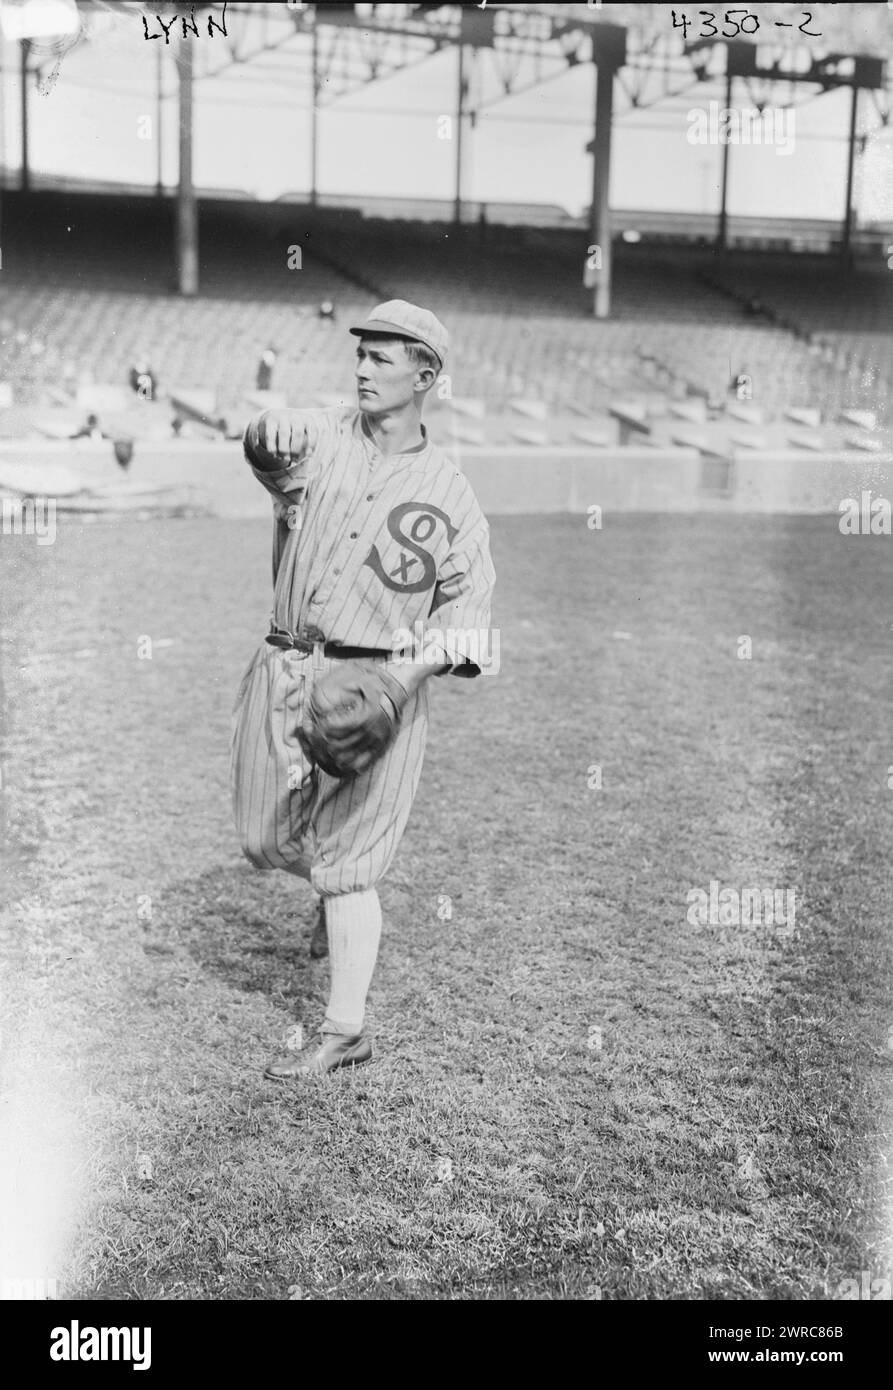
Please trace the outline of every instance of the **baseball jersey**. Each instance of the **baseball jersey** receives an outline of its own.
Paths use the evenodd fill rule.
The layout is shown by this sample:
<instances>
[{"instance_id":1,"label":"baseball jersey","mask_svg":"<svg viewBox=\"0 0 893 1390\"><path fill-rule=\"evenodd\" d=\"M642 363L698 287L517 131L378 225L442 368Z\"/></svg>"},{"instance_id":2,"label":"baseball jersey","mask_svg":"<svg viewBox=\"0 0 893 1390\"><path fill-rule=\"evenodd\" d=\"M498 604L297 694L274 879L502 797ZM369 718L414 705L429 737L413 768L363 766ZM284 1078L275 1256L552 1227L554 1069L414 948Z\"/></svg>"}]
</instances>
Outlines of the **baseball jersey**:
<instances>
[{"instance_id":1,"label":"baseball jersey","mask_svg":"<svg viewBox=\"0 0 893 1390\"><path fill-rule=\"evenodd\" d=\"M417 657L423 636L435 630L435 648L456 675L477 675L481 669L469 655L468 634L488 630L494 574L489 547L489 526L466 479L424 430L420 445L384 459L360 410L336 408L298 411L307 429L303 453L284 468L264 468L245 443L246 460L274 500L274 623L287 631L315 629L329 641L349 646L400 650ZM431 659L431 644L426 641L426 658Z\"/></svg>"}]
</instances>

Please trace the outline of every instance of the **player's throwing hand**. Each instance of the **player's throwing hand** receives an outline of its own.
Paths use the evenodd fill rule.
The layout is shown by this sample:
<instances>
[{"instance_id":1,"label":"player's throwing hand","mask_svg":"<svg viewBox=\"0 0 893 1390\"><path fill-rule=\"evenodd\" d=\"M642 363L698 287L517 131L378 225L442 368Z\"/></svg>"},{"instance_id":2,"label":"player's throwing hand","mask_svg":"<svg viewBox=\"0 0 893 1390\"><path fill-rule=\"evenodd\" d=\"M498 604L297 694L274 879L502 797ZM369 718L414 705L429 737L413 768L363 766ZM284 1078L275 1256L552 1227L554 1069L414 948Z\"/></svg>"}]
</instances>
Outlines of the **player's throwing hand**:
<instances>
[{"instance_id":1,"label":"player's throwing hand","mask_svg":"<svg viewBox=\"0 0 893 1390\"><path fill-rule=\"evenodd\" d=\"M288 409L267 410L251 421L246 431L245 442L252 453L272 463L285 464L300 456L305 446L306 428L303 411Z\"/></svg>"}]
</instances>

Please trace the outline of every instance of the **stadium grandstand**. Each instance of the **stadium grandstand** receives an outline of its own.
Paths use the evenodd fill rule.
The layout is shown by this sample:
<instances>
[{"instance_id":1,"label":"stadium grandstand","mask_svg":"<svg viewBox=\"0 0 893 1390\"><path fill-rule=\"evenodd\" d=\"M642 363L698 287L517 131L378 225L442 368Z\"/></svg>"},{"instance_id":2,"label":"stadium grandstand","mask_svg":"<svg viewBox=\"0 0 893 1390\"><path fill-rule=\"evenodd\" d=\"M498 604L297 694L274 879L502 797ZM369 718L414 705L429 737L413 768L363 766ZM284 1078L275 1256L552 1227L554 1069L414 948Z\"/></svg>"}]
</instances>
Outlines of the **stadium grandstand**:
<instances>
[{"instance_id":1,"label":"stadium grandstand","mask_svg":"<svg viewBox=\"0 0 893 1390\"><path fill-rule=\"evenodd\" d=\"M610 208L611 109L604 111L604 93L612 94L615 137L621 113L724 89L734 45L686 43L659 6L493 6L486 16L449 6L252 6L204 7L227 31L239 63L305 61L312 46L315 90L325 80L358 90L458 46L459 62L503 61L503 85L537 90L537 71L588 62L598 69L592 201L576 212L557 203L465 196L460 152L454 199L323 191L317 186L322 158L314 142L313 185L262 199L242 190L192 182L193 105L216 76L205 49L182 35L164 81L180 83L158 99L179 107L179 174L172 182L134 183L123 166L121 181L47 172L28 163L28 111L57 56L27 38L5 42L0 345L0 436L70 438L93 409L109 434L161 441L185 430L206 438L236 437L250 413L266 400L324 404L351 400L351 361L337 328L378 300L400 297L435 305L450 324L455 345L446 389L432 402L456 447L694 450L706 459L778 451L879 453L885 448L893 370L893 284L888 267L893 224L856 202L867 136L856 125L856 111L880 113L883 138L890 92L882 62L829 77L828 42L814 43L807 76L776 63L758 82L758 95L788 100L825 93L852 99L853 126L828 137L844 141L849 157L845 183L826 199L841 216L776 216L726 207L729 147L722 154L723 206L714 210ZM67 62L108 39L96 18L134 25L145 17L139 6L80 5L78 46ZM152 400L136 400L127 375L143 357L159 377ZM255 389L258 356L271 343L277 350L274 391ZM472 96L486 88L460 80L456 120L473 131ZM858 57L866 35L840 31L833 39ZM889 47L890 30L872 16L874 54ZM361 45L336 71L335 44ZM17 150L8 114L18 101L22 110ZM600 44L610 31L611 68L600 65ZM289 244L299 248L300 275L281 252ZM763 17L797 10L791 6L756 6ZM328 40L331 66L316 66Z\"/></svg>"}]
</instances>

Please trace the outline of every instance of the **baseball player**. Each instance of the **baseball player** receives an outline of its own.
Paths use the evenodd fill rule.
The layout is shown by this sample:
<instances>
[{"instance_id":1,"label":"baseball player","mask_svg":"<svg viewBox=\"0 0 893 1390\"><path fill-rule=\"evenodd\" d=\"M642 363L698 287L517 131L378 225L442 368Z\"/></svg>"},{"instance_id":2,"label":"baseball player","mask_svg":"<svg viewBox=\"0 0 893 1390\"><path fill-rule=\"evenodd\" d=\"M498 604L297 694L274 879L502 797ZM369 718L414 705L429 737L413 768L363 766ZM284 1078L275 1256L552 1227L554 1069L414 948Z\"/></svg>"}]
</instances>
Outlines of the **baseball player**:
<instances>
[{"instance_id":1,"label":"baseball player","mask_svg":"<svg viewBox=\"0 0 893 1390\"><path fill-rule=\"evenodd\" d=\"M364 324L355 325L357 409L269 410L252 419L243 437L246 461L274 501L274 601L271 629L244 673L234 709L231 762L233 805L243 853L258 867L303 876L320 897L324 939L316 931L313 954L329 956L332 983L320 1041L301 1052L287 1051L270 1061L264 1076L278 1081L317 1075L370 1060L373 1046L364 1030L366 1000L381 937L381 914L376 885L393 861L418 787L425 747L430 676L481 674L464 634L488 631L494 575L489 549L489 527L465 477L429 438L421 419L423 403L447 360L448 333L432 312L397 299L377 306Z\"/></svg>"}]
</instances>

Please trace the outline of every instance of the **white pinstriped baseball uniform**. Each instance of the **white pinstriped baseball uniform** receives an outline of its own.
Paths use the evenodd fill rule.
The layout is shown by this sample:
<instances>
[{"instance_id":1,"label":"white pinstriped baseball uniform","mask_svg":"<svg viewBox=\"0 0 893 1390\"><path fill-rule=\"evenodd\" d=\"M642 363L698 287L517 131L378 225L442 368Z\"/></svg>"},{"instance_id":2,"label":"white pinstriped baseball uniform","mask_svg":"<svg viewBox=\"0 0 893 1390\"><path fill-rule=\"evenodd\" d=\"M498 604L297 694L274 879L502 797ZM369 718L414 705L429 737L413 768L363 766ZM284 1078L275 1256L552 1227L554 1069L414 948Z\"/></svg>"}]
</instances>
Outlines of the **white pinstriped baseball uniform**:
<instances>
[{"instance_id":1,"label":"white pinstriped baseball uniform","mask_svg":"<svg viewBox=\"0 0 893 1390\"><path fill-rule=\"evenodd\" d=\"M479 670L449 641L449 629L488 630L494 574L489 551L489 527L466 479L428 436L414 449L383 459L360 411L340 408L299 412L307 429L304 452L287 467L264 470L245 444L246 460L274 500L274 624L290 633L313 629L342 646L393 649L395 631L430 628L432 618L445 636L445 658L454 674L475 675ZM388 869L408 820L423 763L428 711L427 682L408 700L395 741L365 773L343 783L308 763L295 735L316 674L333 664L261 643L237 692L232 734L232 791L236 823L244 853L258 868L281 869L308 878L322 896L371 889Z\"/></svg>"}]
</instances>

